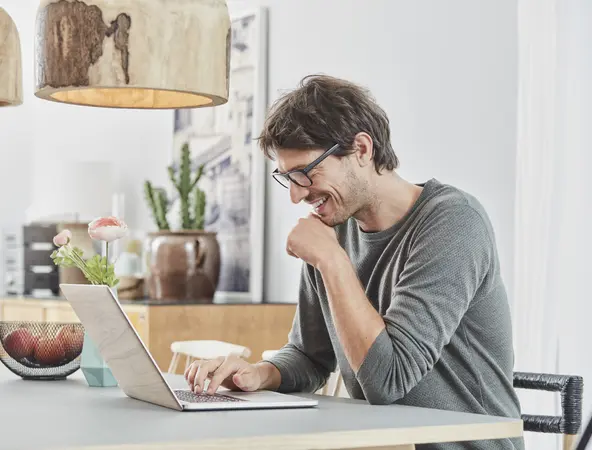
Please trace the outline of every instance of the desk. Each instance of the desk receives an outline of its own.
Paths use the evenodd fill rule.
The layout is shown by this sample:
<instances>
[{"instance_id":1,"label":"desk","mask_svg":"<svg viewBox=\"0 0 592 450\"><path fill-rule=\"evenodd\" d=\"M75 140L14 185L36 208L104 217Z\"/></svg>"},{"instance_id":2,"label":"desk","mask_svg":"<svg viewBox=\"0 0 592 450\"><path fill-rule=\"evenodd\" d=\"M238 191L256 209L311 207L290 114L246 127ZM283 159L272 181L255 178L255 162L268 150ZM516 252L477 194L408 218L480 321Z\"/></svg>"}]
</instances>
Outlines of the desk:
<instances>
[{"instance_id":1,"label":"desk","mask_svg":"<svg viewBox=\"0 0 592 450\"><path fill-rule=\"evenodd\" d=\"M399 449L412 449L415 443L487 439L522 436L522 425L519 420L393 405L387 406L373 406L358 400L318 396L320 402L317 408L298 409L204 412L179 412L129 398L118 388L89 388L79 370L65 381L23 381L0 365L0 422L2 430L0 434L0 448L21 449L39 448L114 449L120 450L157 449L210 450L237 449L283 449L290 450L313 449L375 448L381 446ZM173 388L186 386L181 375L166 375Z\"/></svg>"}]
</instances>

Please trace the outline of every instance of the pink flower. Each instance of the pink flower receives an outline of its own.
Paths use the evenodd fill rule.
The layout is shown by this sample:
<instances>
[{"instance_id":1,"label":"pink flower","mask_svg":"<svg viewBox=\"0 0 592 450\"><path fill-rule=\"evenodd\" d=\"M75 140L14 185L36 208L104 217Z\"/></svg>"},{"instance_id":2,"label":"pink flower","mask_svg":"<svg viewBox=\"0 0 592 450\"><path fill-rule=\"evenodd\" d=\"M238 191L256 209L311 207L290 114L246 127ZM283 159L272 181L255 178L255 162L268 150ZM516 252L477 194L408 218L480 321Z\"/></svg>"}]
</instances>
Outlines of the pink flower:
<instances>
[{"instance_id":1,"label":"pink flower","mask_svg":"<svg viewBox=\"0 0 592 450\"><path fill-rule=\"evenodd\" d=\"M53 242L55 246L61 247L68 244L72 238L72 234L69 230L65 229L58 234L53 238Z\"/></svg>"},{"instance_id":2,"label":"pink flower","mask_svg":"<svg viewBox=\"0 0 592 450\"><path fill-rule=\"evenodd\" d=\"M107 217L98 218L89 223L88 230L89 236L94 240L98 240L107 242L111 242L121 238L126 235L128 228L125 222L115 217L111 216Z\"/></svg>"}]
</instances>

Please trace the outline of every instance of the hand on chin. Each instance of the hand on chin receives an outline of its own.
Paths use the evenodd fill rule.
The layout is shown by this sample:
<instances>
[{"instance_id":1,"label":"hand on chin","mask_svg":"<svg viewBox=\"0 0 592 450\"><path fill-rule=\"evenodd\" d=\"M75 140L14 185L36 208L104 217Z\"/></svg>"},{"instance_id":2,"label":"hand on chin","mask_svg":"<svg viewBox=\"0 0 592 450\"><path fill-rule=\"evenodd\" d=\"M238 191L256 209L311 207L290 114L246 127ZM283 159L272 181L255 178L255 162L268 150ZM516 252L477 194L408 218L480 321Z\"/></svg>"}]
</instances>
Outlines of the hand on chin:
<instances>
[{"instance_id":1,"label":"hand on chin","mask_svg":"<svg viewBox=\"0 0 592 450\"><path fill-rule=\"evenodd\" d=\"M299 221L289 234L286 247L287 254L300 259L317 268L323 257L329 255L339 247L336 234L333 228L325 224L320 216L315 213L310 213L308 217L299 219Z\"/></svg>"}]
</instances>

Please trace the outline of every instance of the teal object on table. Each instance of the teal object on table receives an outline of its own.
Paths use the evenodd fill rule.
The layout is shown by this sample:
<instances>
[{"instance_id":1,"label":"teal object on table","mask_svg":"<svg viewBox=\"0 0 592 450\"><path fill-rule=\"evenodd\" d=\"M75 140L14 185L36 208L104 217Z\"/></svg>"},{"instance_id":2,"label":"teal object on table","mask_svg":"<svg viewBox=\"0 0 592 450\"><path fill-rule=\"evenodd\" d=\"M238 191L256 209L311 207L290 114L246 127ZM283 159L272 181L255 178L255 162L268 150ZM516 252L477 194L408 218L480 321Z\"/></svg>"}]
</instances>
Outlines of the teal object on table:
<instances>
[{"instance_id":1,"label":"teal object on table","mask_svg":"<svg viewBox=\"0 0 592 450\"><path fill-rule=\"evenodd\" d=\"M114 387L118 385L117 380L116 380L107 364L102 357L98 348L87 333L85 332L84 337L83 350L82 348L80 367L90 387ZM117 297L117 287L111 287L113 294Z\"/></svg>"},{"instance_id":2,"label":"teal object on table","mask_svg":"<svg viewBox=\"0 0 592 450\"><path fill-rule=\"evenodd\" d=\"M113 387L118 385L117 381L106 363L101 356L97 347L85 331L84 337L83 350L82 348L80 367L90 387Z\"/></svg>"}]
</instances>

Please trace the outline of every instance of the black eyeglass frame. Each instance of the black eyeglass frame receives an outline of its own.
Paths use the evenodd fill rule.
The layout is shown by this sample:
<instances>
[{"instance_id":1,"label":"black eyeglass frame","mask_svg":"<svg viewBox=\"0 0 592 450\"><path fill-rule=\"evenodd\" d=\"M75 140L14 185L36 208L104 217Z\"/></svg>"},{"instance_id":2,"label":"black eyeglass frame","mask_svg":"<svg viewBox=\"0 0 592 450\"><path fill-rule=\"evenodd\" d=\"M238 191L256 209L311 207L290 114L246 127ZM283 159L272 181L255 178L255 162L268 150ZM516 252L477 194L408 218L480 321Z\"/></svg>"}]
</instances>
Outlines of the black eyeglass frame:
<instances>
[{"instance_id":1,"label":"black eyeglass frame","mask_svg":"<svg viewBox=\"0 0 592 450\"><path fill-rule=\"evenodd\" d=\"M336 152L342 148L338 145L340 144L335 144L307 166L301 169L295 169L291 171L284 173L280 173L277 168L271 174L274 179L283 187L287 189L289 186L289 181L301 187L310 187L313 183L312 179L309 177L308 173L315 167L325 159ZM307 179L311 183L307 185L303 185L294 180L291 175L295 173L302 173ZM278 179L281 178L288 180L288 185L285 185Z\"/></svg>"}]
</instances>

